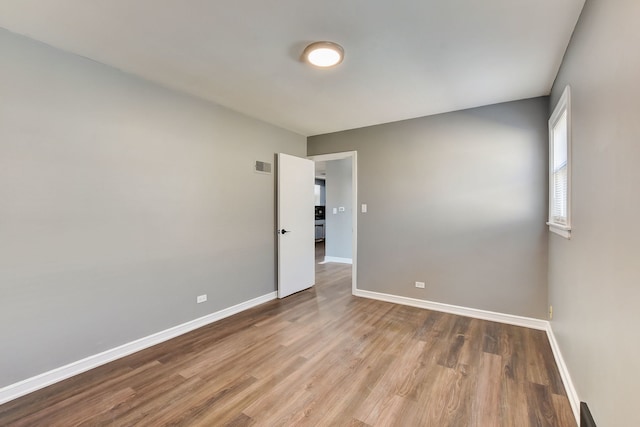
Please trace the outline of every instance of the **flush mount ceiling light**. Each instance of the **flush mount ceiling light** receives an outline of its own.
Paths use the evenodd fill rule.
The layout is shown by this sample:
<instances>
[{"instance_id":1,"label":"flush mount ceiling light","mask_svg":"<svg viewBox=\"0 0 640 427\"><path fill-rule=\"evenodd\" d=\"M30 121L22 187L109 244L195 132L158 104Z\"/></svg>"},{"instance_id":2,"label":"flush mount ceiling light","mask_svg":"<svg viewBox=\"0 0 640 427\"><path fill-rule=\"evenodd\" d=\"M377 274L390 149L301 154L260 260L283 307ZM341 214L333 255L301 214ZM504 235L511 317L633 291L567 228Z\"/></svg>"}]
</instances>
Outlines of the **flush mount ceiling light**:
<instances>
[{"instance_id":1,"label":"flush mount ceiling light","mask_svg":"<svg viewBox=\"0 0 640 427\"><path fill-rule=\"evenodd\" d=\"M334 66L342 62L344 55L344 51L342 47L336 43L325 41L321 41L312 43L305 48L303 54L303 58L309 63L318 67L325 68Z\"/></svg>"}]
</instances>

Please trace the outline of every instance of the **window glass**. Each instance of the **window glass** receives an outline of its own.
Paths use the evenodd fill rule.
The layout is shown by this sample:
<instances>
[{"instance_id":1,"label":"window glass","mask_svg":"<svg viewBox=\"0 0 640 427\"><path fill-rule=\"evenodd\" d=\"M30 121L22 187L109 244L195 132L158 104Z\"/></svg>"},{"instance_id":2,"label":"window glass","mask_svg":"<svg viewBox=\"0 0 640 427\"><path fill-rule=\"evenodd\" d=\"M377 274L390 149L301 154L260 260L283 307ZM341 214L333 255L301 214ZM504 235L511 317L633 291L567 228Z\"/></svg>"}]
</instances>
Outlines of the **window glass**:
<instances>
[{"instance_id":1,"label":"window glass","mask_svg":"<svg viewBox=\"0 0 640 427\"><path fill-rule=\"evenodd\" d=\"M570 88L566 87L549 121L549 157L549 217L548 224L551 231L567 238L570 238L571 178L571 141Z\"/></svg>"}]
</instances>

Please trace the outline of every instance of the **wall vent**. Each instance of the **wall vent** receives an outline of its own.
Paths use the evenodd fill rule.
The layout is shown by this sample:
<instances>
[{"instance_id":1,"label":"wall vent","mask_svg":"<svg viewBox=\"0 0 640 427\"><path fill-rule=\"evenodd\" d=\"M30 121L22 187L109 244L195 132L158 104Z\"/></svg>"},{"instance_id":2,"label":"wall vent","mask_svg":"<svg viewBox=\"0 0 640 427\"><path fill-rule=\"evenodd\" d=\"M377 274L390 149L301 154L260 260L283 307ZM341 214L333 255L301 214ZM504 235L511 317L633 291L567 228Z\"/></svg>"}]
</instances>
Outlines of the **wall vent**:
<instances>
[{"instance_id":1,"label":"wall vent","mask_svg":"<svg viewBox=\"0 0 640 427\"><path fill-rule=\"evenodd\" d=\"M271 174L272 170L272 166L271 163L259 161L255 161L255 172L259 173L270 174Z\"/></svg>"}]
</instances>

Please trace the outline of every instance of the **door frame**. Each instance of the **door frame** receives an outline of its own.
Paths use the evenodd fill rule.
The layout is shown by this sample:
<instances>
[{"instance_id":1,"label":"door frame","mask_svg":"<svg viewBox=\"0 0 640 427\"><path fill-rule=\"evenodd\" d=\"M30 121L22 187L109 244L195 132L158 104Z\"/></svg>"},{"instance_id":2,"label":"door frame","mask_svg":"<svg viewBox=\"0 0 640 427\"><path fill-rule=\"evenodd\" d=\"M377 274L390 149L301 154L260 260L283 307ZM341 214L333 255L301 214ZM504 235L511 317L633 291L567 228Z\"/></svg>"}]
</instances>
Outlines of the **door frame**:
<instances>
[{"instance_id":1,"label":"door frame","mask_svg":"<svg viewBox=\"0 0 640 427\"><path fill-rule=\"evenodd\" d=\"M307 158L314 161L326 161L339 160L351 158L352 174L352 255L352 294L355 295L357 291L357 240L357 219L359 210L358 208L357 185L357 151L349 151L347 152L341 152L317 155L307 156Z\"/></svg>"}]
</instances>

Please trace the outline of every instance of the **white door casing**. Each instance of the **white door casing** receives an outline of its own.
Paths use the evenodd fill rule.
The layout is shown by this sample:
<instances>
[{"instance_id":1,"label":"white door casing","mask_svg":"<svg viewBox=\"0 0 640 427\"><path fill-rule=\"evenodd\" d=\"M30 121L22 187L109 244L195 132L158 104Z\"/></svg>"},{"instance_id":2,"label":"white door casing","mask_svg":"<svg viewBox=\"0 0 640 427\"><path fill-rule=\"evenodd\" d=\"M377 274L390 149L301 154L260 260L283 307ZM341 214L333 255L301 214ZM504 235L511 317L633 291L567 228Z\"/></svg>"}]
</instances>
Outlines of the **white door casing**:
<instances>
[{"instance_id":1,"label":"white door casing","mask_svg":"<svg viewBox=\"0 0 640 427\"><path fill-rule=\"evenodd\" d=\"M357 178L358 174L357 169L357 151L350 151L348 152L341 152L311 156L308 158L314 161L314 162L321 161L325 162L350 158L352 163L352 275L352 294L356 296L358 291L357 282L357 276L358 242L357 231L358 215L360 211L358 203L358 183Z\"/></svg>"}]
</instances>

